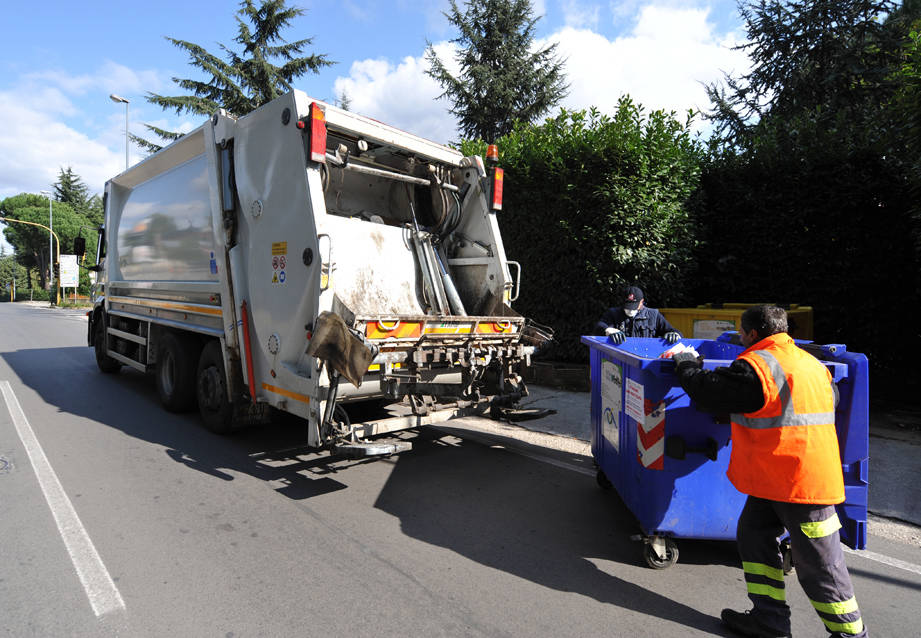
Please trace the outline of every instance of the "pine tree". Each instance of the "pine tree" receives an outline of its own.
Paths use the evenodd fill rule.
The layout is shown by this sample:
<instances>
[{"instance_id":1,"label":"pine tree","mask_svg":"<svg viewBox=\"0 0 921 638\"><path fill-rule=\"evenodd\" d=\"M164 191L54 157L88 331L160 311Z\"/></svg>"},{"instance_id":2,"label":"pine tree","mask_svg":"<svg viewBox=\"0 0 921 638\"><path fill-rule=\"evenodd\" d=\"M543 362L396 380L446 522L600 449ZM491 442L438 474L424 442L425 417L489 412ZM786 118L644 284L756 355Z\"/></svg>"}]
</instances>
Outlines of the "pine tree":
<instances>
[{"instance_id":1,"label":"pine tree","mask_svg":"<svg viewBox=\"0 0 921 638\"><path fill-rule=\"evenodd\" d=\"M85 208L89 201L89 190L80 177L73 172L72 167L67 167L67 169L60 168L58 180L54 185L54 200L70 204L75 210L81 210Z\"/></svg>"},{"instance_id":2,"label":"pine tree","mask_svg":"<svg viewBox=\"0 0 921 638\"><path fill-rule=\"evenodd\" d=\"M243 115L291 90L293 80L309 72L318 73L322 68L333 64L325 54L302 55L305 48L313 43L312 37L286 43L281 34L293 19L305 13L303 9L286 6L286 0L265 0L258 6L251 0L243 0L237 13L238 34L233 40L243 49L238 52L220 43L224 58L211 53L199 45L183 40L167 37L170 42L189 54L190 64L211 77L207 80L172 78L177 85L192 94L170 96L148 93L146 100L168 111L173 109L177 114L188 113L209 116L220 108L224 108L237 117ZM181 137L182 133L168 131L151 125L144 126L163 140L172 141ZM151 151L159 150L160 145L137 136L131 136L135 143ZM272 60L281 60L281 66L273 64Z\"/></svg>"},{"instance_id":3,"label":"pine tree","mask_svg":"<svg viewBox=\"0 0 921 638\"><path fill-rule=\"evenodd\" d=\"M444 91L440 97L447 97L454 103L450 112L459 118L459 130L466 137L492 141L510 132L517 120L531 124L550 111L567 93L562 60L556 57L556 44L533 51L535 26L539 18L534 17L530 0L467 0L462 12L455 0L451 0L450 12L443 14L460 33L453 41L459 47L455 58L461 70L457 76L452 75L429 43L425 56L430 66L426 73L439 82Z\"/></svg>"},{"instance_id":4,"label":"pine tree","mask_svg":"<svg viewBox=\"0 0 921 638\"><path fill-rule=\"evenodd\" d=\"M779 124L786 127L796 118L849 120L852 124L867 117L872 118L889 95L886 78L892 63L893 38L899 39L898 29L888 28L883 19L897 6L892 0L759 0L755 2L740 2L739 9L747 31L747 41L735 48L748 52L753 67L747 74L724 77L725 86L715 83L706 88L714 108L707 116L716 123L715 132L720 141L745 148L755 141L761 129Z\"/></svg>"}]
</instances>

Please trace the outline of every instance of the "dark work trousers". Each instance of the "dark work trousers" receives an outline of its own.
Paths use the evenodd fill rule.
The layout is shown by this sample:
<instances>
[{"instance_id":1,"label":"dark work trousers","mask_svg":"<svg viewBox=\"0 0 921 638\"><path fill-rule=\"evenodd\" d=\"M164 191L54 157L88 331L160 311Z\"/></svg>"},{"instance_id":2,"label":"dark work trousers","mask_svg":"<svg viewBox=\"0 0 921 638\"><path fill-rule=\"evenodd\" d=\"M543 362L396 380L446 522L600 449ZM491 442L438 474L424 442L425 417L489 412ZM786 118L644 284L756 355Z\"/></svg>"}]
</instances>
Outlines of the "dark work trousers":
<instances>
[{"instance_id":1,"label":"dark work trousers","mask_svg":"<svg viewBox=\"0 0 921 638\"><path fill-rule=\"evenodd\" d=\"M738 522L737 540L749 597L754 604L753 613L759 621L783 634L790 634L790 609L786 602L782 557L779 540L786 528L789 534L796 575L803 589L831 636L836 637L867 636L856 601L839 538L840 523L833 505L818 505L777 502L749 496Z\"/></svg>"}]
</instances>

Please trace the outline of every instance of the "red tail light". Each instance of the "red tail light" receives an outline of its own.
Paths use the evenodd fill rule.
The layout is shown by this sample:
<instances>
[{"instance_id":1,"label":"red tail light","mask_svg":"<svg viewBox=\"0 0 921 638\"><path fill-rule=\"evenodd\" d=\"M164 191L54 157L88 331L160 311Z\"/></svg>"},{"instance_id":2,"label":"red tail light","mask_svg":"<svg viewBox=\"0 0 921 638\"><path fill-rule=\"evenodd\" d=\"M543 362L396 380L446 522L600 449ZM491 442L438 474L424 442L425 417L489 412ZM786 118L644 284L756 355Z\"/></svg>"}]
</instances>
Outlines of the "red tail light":
<instances>
[{"instance_id":1,"label":"red tail light","mask_svg":"<svg viewBox=\"0 0 921 638\"><path fill-rule=\"evenodd\" d=\"M502 208L504 169L496 167L493 172L492 197L492 210L501 210Z\"/></svg>"},{"instance_id":2,"label":"red tail light","mask_svg":"<svg viewBox=\"0 0 921 638\"><path fill-rule=\"evenodd\" d=\"M326 148L327 132L325 122L325 114L317 103L313 102L310 106L308 117L306 122L302 120L297 122L297 128L302 129L307 129L307 150L310 160L317 162L326 162Z\"/></svg>"}]
</instances>

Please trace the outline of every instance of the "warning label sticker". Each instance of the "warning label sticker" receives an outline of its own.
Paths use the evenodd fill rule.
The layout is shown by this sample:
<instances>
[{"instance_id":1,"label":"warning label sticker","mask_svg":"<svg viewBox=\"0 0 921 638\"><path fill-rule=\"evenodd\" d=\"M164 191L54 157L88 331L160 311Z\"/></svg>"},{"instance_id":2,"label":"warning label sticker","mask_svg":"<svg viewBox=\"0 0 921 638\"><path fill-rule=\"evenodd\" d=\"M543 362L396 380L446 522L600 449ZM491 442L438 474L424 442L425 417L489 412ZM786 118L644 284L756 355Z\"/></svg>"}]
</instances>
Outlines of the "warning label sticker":
<instances>
[{"instance_id":1,"label":"warning label sticker","mask_svg":"<svg viewBox=\"0 0 921 638\"><path fill-rule=\"evenodd\" d=\"M281 285L285 284L286 278L286 274L285 270L287 261L287 241L281 242L272 242L272 253L271 264L272 268L271 283L274 285Z\"/></svg>"},{"instance_id":2,"label":"warning label sticker","mask_svg":"<svg viewBox=\"0 0 921 638\"><path fill-rule=\"evenodd\" d=\"M644 386L632 379L627 378L625 388L625 413L638 422L643 422L645 418L644 407Z\"/></svg>"}]
</instances>

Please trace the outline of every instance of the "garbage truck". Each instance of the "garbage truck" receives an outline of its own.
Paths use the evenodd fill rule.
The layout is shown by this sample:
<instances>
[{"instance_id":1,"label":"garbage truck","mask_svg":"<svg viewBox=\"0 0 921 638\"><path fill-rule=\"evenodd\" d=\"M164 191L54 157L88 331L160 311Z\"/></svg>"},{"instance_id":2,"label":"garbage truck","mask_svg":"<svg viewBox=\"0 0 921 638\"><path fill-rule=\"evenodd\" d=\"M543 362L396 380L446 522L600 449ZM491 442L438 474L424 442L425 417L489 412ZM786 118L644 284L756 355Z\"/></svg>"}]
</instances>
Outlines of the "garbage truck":
<instances>
[{"instance_id":1,"label":"garbage truck","mask_svg":"<svg viewBox=\"0 0 921 638\"><path fill-rule=\"evenodd\" d=\"M364 454L401 451L373 437L478 411L512 408L527 391L519 372L552 331L521 316L510 307L520 293L521 266L507 259L496 218L502 204L504 173L488 153L485 161L313 98L296 89L239 118L221 109L204 124L105 183L105 222L100 230L94 307L88 314L88 340L101 372L112 373L125 366L153 374L162 405L171 412L198 409L206 428L221 434L282 411L306 424L308 446ZM393 407L384 417L352 423L346 410L350 403L371 400Z\"/></svg>"}]
</instances>

